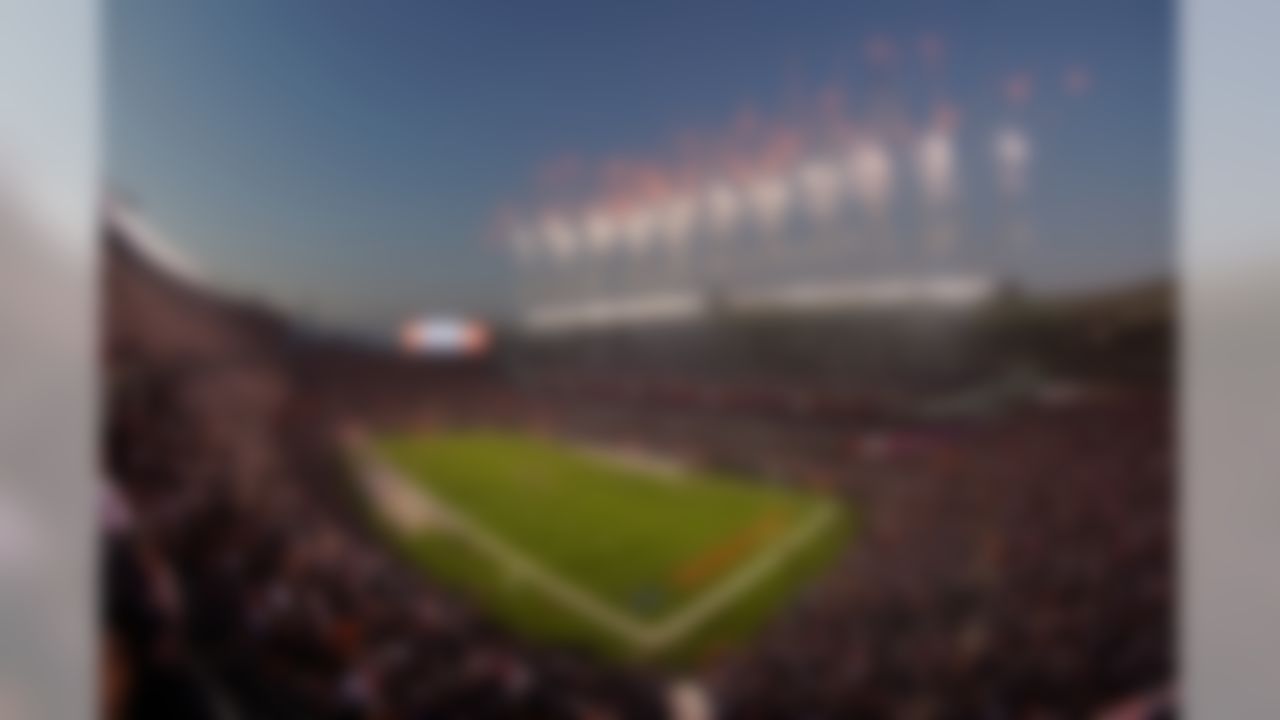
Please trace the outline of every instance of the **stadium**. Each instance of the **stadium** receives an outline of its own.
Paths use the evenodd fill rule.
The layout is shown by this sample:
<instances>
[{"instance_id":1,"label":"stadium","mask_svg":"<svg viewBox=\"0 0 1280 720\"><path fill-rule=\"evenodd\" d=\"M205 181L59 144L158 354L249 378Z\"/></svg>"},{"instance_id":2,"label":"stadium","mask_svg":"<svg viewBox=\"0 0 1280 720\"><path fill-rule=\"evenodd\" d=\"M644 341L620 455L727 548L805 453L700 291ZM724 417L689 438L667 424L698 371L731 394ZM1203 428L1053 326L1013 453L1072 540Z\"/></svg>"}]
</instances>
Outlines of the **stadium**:
<instances>
[{"instance_id":1,"label":"stadium","mask_svg":"<svg viewBox=\"0 0 1280 720\"><path fill-rule=\"evenodd\" d=\"M1011 707L1093 709L1134 693L1161 692L1170 671L1170 517L1167 296L1156 286L1049 307L983 310L923 336L881 318L813 317L802 323L653 328L543 340L497 335L489 353L454 357L372 348L311 334L259 308L212 296L158 269L128 237L128 224L109 224L108 238L109 467L130 507L109 552L110 617L132 632L183 636L197 658L163 670L191 694L226 693L268 717L321 717L364 701L462 716L577 716L594 706L620 717L660 717L677 704L714 704L730 717L786 717L795 706L889 715L901 698L933 698L962 715L980 712L986 693L1002 693ZM858 383L823 376L822 367L863 355L864 337L885 357L862 357ZM918 347L944 331L953 355L942 363ZM174 582L187 590L179 606L160 589ZM1000 360L1013 355L1024 369L1011 374ZM844 348L831 337L861 338Z\"/></svg>"},{"instance_id":2,"label":"stadium","mask_svg":"<svg viewBox=\"0 0 1280 720\"><path fill-rule=\"evenodd\" d=\"M1103 243L1162 224L1160 188L1101 173L1124 149L1072 158L1070 138L1112 129L1087 110L1094 74L1079 63L1061 69L1053 101L1034 108L1028 71L965 95L948 72L941 38L925 32L917 42L867 35L849 93L804 90L793 114L740 111L701 138L620 155L610 148L625 111L605 122L513 126L591 149L593 160L553 160L522 184L503 172L545 154L546 137L518 148L519 133L484 135L488 106L438 131L479 138L445 182L425 183L412 173L455 156L440 146L426 163L384 147L351 161L400 115L347 113L343 94L323 121L359 137L318 152L300 139L293 182L220 183L217 152L175 164L191 195L155 179L134 201L112 184L102 207L102 633L108 718L515 718L723 720L789 718L1168 718L1175 709L1174 286L1158 257L1144 266ZM125 179L143 178L165 163L130 148L131 125L117 121ZM288 118L332 87L306 84L264 101ZM427 63L359 87L361 93L415 86ZM185 208L205 245L165 233ZM483 262L454 261L476 249L452 236L462 227L483 237ZM201 149L241 147L219 128ZM295 169L252 158L264 178ZM406 216L413 228L403 247L392 244ZM330 173L315 156L359 167ZM1045 282L1072 271L1089 282ZM210 130L195 120L174 134ZM1118 30L1115 46L1138 53Z\"/></svg>"}]
</instances>

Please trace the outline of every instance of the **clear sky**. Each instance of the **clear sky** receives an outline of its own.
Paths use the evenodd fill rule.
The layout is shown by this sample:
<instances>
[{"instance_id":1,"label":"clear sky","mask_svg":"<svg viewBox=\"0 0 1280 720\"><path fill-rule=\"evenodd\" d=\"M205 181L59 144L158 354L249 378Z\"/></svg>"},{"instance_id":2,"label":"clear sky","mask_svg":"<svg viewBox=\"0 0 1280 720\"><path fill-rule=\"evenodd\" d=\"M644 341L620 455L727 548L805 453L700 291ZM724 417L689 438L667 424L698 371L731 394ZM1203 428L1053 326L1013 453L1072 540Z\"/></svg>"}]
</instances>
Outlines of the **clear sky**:
<instances>
[{"instance_id":1,"label":"clear sky","mask_svg":"<svg viewBox=\"0 0 1280 720\"><path fill-rule=\"evenodd\" d=\"M1041 285L1080 285L1160 272L1171 264L1172 120L1172 8L1169 2L847 2L417 2L128 0L107 4L107 182L134 198L144 213L213 280L349 327L379 329L420 310L499 312L512 302L508 255L494 230L503 212L542 212L547 174L567 160L590 169L632 157L657 167L675 166L681 137L721 138L748 113L802 132L814 125L825 97L841 94L849 117L863 122L881 95L896 95L910 117L924 121L938 96L955 110L959 183L968 189L969 234L992 231L988 150L993 130L1012 121L1034 141L1033 183L1025 201L1036 227L1037 250L1022 273ZM869 50L881 39L894 49L893 70L874 67ZM943 58L928 71L918 56L928 37L936 38Z\"/></svg>"}]
</instances>

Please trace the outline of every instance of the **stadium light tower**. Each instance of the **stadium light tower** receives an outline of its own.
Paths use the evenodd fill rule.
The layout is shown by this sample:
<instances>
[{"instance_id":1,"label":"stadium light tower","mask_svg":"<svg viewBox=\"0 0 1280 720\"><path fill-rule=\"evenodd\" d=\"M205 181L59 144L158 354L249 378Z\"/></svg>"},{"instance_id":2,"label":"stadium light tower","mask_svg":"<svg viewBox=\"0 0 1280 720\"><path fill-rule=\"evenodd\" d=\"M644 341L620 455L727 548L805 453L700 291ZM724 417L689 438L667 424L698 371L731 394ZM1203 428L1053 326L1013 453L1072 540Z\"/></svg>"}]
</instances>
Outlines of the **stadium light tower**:
<instances>
[{"instance_id":1,"label":"stadium light tower","mask_svg":"<svg viewBox=\"0 0 1280 720\"><path fill-rule=\"evenodd\" d=\"M631 266L625 271L624 285L632 293L644 293L649 283L645 271L646 261L650 260L650 253L655 239L656 227L658 218L655 210L648 203L631 209L623 219L622 232L625 242L626 253L624 262Z\"/></svg>"},{"instance_id":2,"label":"stadium light tower","mask_svg":"<svg viewBox=\"0 0 1280 720\"><path fill-rule=\"evenodd\" d=\"M869 248L880 255L879 259L883 264L892 253L893 234L890 210L895 180L895 174L892 157L886 144L876 138L866 138L854 144L846 159L846 169L850 190L859 205Z\"/></svg>"},{"instance_id":3,"label":"stadium light tower","mask_svg":"<svg viewBox=\"0 0 1280 720\"><path fill-rule=\"evenodd\" d=\"M958 232L955 214L956 176L956 159L953 136L946 126L930 128L916 140L915 149L916 174L919 185L923 219L926 263L945 263L955 248Z\"/></svg>"},{"instance_id":4,"label":"stadium light tower","mask_svg":"<svg viewBox=\"0 0 1280 720\"><path fill-rule=\"evenodd\" d=\"M1033 155L1031 139L1025 130L1016 125L1008 125L996 131L992 147L1002 205L1004 240L997 252L998 271L1005 275L1014 273L1020 257L1028 251L1032 243L1032 227L1026 195L1029 190L1030 168Z\"/></svg>"},{"instance_id":5,"label":"stadium light tower","mask_svg":"<svg viewBox=\"0 0 1280 720\"><path fill-rule=\"evenodd\" d=\"M566 300L566 291L572 292L572 281L575 257L581 244L575 230L565 218L559 214L553 213L543 219L541 227L541 236L549 257L553 261L549 264L552 299L556 303Z\"/></svg>"},{"instance_id":6,"label":"stadium light tower","mask_svg":"<svg viewBox=\"0 0 1280 720\"><path fill-rule=\"evenodd\" d=\"M729 282L731 271L733 249L731 246L734 232L738 229L742 210L740 190L725 180L716 180L706 187L703 196L704 210L715 246L708 248L707 256L709 260L703 281L711 285L721 284Z\"/></svg>"},{"instance_id":7,"label":"stadium light tower","mask_svg":"<svg viewBox=\"0 0 1280 720\"><path fill-rule=\"evenodd\" d=\"M677 192L657 210L657 228L664 245L664 252L667 258L667 270L671 284L680 285L690 265L690 243L696 223L697 206L693 199L685 192Z\"/></svg>"}]
</instances>

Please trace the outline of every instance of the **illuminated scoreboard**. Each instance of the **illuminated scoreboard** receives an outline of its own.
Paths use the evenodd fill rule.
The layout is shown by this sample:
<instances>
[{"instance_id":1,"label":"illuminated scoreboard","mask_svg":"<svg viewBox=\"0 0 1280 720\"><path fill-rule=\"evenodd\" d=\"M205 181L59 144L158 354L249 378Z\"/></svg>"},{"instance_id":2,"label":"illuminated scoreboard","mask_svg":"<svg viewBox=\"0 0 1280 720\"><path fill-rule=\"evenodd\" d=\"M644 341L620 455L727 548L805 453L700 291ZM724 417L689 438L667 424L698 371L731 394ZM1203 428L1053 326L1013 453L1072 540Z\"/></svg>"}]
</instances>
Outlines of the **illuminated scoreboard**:
<instances>
[{"instance_id":1,"label":"illuminated scoreboard","mask_svg":"<svg viewBox=\"0 0 1280 720\"><path fill-rule=\"evenodd\" d=\"M399 336L401 348L407 352L430 357L447 358L472 358L485 356L492 346L492 331L486 323L468 318L447 316L429 316L410 320L401 327Z\"/></svg>"}]
</instances>

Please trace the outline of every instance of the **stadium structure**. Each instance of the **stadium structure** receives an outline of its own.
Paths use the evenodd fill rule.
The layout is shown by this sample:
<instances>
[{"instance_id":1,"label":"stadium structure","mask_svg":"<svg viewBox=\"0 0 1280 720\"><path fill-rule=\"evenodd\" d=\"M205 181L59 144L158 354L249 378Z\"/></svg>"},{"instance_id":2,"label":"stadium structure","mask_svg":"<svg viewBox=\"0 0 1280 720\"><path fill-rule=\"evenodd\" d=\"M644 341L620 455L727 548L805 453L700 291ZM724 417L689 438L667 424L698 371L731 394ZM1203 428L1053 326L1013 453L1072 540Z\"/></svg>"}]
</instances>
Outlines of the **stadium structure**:
<instances>
[{"instance_id":1,"label":"stadium structure","mask_svg":"<svg viewBox=\"0 0 1280 720\"><path fill-rule=\"evenodd\" d=\"M1097 716L1132 710L1156 714L1171 703L1173 590L1168 289L1159 284L1052 299L1013 292L983 275L943 272L812 279L804 272L730 270L705 257L684 270L708 273L682 285L657 276L566 291L550 269L524 271L525 315L491 324L456 318L415 319L381 347L352 342L203 285L133 213L112 206L105 217L106 506L105 633L136 683L192 717L431 717L700 718Z\"/></svg>"}]
</instances>

